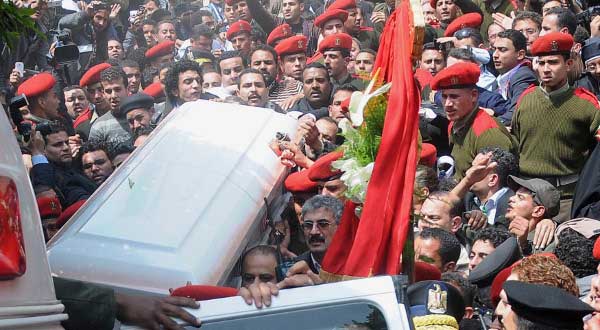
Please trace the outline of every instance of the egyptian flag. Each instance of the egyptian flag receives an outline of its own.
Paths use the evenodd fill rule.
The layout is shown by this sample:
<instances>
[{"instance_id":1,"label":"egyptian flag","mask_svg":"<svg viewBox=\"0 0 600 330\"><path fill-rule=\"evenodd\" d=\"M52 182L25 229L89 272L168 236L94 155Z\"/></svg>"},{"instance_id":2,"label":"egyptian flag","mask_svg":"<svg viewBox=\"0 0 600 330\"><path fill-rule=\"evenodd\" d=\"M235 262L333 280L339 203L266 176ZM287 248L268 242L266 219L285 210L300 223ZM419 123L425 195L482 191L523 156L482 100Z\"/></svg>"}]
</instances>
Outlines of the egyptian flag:
<instances>
[{"instance_id":1,"label":"egyptian flag","mask_svg":"<svg viewBox=\"0 0 600 330\"><path fill-rule=\"evenodd\" d=\"M326 281L332 281L348 278L400 273L400 259L410 225L414 180L418 158L418 110L420 106L420 93L413 77L411 55L414 45L422 41L415 39L414 22L409 0L403 0L390 17L383 32L374 71L379 68L384 81L392 82L384 126L382 139L371 178L368 187L364 207L359 221L355 215L353 204L347 203L340 225L324 259L320 276Z\"/></svg>"}]
</instances>

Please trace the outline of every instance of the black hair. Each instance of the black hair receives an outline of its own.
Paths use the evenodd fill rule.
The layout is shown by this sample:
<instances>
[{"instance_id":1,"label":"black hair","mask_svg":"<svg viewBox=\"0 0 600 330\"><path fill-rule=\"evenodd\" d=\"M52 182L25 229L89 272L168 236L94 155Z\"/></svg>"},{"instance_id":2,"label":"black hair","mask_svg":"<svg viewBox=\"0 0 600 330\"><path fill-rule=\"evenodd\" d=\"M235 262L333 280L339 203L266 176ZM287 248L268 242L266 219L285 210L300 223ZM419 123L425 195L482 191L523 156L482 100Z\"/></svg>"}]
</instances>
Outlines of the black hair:
<instances>
[{"instance_id":1,"label":"black hair","mask_svg":"<svg viewBox=\"0 0 600 330\"><path fill-rule=\"evenodd\" d=\"M142 72L141 83L142 88L146 88L147 87L154 82L154 78L158 76L160 71L156 68L151 66L150 67L146 67Z\"/></svg>"},{"instance_id":2,"label":"black hair","mask_svg":"<svg viewBox=\"0 0 600 330\"><path fill-rule=\"evenodd\" d=\"M101 74L100 78L101 82L109 82L122 80L123 86L128 86L128 81L125 72L121 69L123 68L119 67L112 66L102 71Z\"/></svg>"},{"instance_id":3,"label":"black hair","mask_svg":"<svg viewBox=\"0 0 600 330\"><path fill-rule=\"evenodd\" d=\"M59 120L56 120L48 122L48 126L47 124L48 129L42 132L41 132L44 140L47 144L47 136L49 135L58 133L63 132L68 133L66 126L60 121Z\"/></svg>"},{"instance_id":4,"label":"black hair","mask_svg":"<svg viewBox=\"0 0 600 330\"><path fill-rule=\"evenodd\" d=\"M358 53L358 54L363 53L368 53L376 57L377 53L377 52L372 49L368 48L362 48Z\"/></svg>"},{"instance_id":5,"label":"black hair","mask_svg":"<svg viewBox=\"0 0 600 330\"><path fill-rule=\"evenodd\" d=\"M267 84L263 75L259 70L251 68L246 68L240 73L237 80L238 88L240 87L240 83L242 79L243 76L247 74L255 74L259 75L265 84Z\"/></svg>"},{"instance_id":6,"label":"black hair","mask_svg":"<svg viewBox=\"0 0 600 330\"><path fill-rule=\"evenodd\" d=\"M81 146L80 153L82 156L87 153L101 150L105 152L108 157L108 149L105 144L104 144L99 141L95 140L90 140L85 143Z\"/></svg>"},{"instance_id":7,"label":"black hair","mask_svg":"<svg viewBox=\"0 0 600 330\"><path fill-rule=\"evenodd\" d=\"M151 127L139 126L138 128L134 130L133 134L133 138L132 141L134 142L141 136L145 136L150 135L150 134L153 130L153 128Z\"/></svg>"},{"instance_id":8,"label":"black hair","mask_svg":"<svg viewBox=\"0 0 600 330\"><path fill-rule=\"evenodd\" d=\"M106 60L106 64L107 63L113 67L120 67L120 64L121 60L113 58L110 58Z\"/></svg>"},{"instance_id":9,"label":"black hair","mask_svg":"<svg viewBox=\"0 0 600 330\"><path fill-rule=\"evenodd\" d=\"M147 25L152 25L154 30L156 30L157 26L157 22L154 20L150 19L146 19L141 22L140 26ZM153 1L155 0L151 0Z\"/></svg>"},{"instance_id":10,"label":"black hair","mask_svg":"<svg viewBox=\"0 0 600 330\"><path fill-rule=\"evenodd\" d=\"M339 51L342 56L342 57L347 58L345 57L350 57L350 50L349 50L345 48L338 48L334 47L332 48L327 48L322 51L324 53L327 51Z\"/></svg>"},{"instance_id":11,"label":"black hair","mask_svg":"<svg viewBox=\"0 0 600 330\"><path fill-rule=\"evenodd\" d=\"M209 16L213 18L214 18L213 14L209 10L203 9L202 9L198 11L198 16L203 17Z\"/></svg>"},{"instance_id":12,"label":"black hair","mask_svg":"<svg viewBox=\"0 0 600 330\"><path fill-rule=\"evenodd\" d=\"M457 262L460 256L461 248L460 244L458 240L455 235L445 230L438 228L424 228L419 234L420 239L434 239L440 241L439 254L443 265L449 262Z\"/></svg>"},{"instance_id":13,"label":"black hair","mask_svg":"<svg viewBox=\"0 0 600 330\"><path fill-rule=\"evenodd\" d=\"M449 192L445 191L438 191L440 190L431 192L427 198L428 199L440 201L448 204L450 207L449 213L450 217L462 216L462 214L464 207L463 203L458 199L452 198L452 196Z\"/></svg>"},{"instance_id":14,"label":"black hair","mask_svg":"<svg viewBox=\"0 0 600 330\"><path fill-rule=\"evenodd\" d=\"M344 83L346 84L339 85L335 87L334 88L331 94L331 95L335 95L338 91L342 91L353 92L358 91L358 88L355 86L349 83Z\"/></svg>"},{"instance_id":15,"label":"black hair","mask_svg":"<svg viewBox=\"0 0 600 330\"><path fill-rule=\"evenodd\" d=\"M245 58L241 54L240 52L236 50L231 50L233 51L226 51L221 54L219 61L219 72L220 70L220 63L225 60L233 58L238 57L242 59L243 66L245 67L247 66L247 62Z\"/></svg>"},{"instance_id":16,"label":"black hair","mask_svg":"<svg viewBox=\"0 0 600 330\"><path fill-rule=\"evenodd\" d=\"M452 271L454 272L446 272L442 274L441 280L449 283L459 287L459 292L460 290L466 307L472 307L475 294L477 290L476 286L472 284L467 280L462 272Z\"/></svg>"},{"instance_id":17,"label":"black hair","mask_svg":"<svg viewBox=\"0 0 600 330\"><path fill-rule=\"evenodd\" d=\"M136 68L140 69L140 66L138 62L131 59L125 59L120 62L120 65L122 68L127 67Z\"/></svg>"},{"instance_id":18,"label":"black hair","mask_svg":"<svg viewBox=\"0 0 600 330\"><path fill-rule=\"evenodd\" d=\"M508 29L500 32L497 34L497 38L505 38L510 39L516 51L525 50L526 50L527 46L527 40L525 36L520 32L516 30L512 29Z\"/></svg>"},{"instance_id":19,"label":"black hair","mask_svg":"<svg viewBox=\"0 0 600 330\"><path fill-rule=\"evenodd\" d=\"M500 187L508 187L508 179L509 175L519 176L519 163L518 159L516 155L510 152L498 147L485 147L481 149L480 148L479 153L487 153L491 151L492 155L490 160L497 163L497 168L493 171L498 175L500 183Z\"/></svg>"},{"instance_id":20,"label":"black hair","mask_svg":"<svg viewBox=\"0 0 600 330\"><path fill-rule=\"evenodd\" d=\"M465 31L466 38L472 39L476 47L484 43L483 37L479 29L469 28L465 28L458 30L461 31Z\"/></svg>"},{"instance_id":21,"label":"black hair","mask_svg":"<svg viewBox=\"0 0 600 330\"><path fill-rule=\"evenodd\" d=\"M586 40L590 38L590 35L588 31L583 27L579 25L578 25L574 34L573 35L574 41L575 43L584 44Z\"/></svg>"},{"instance_id":22,"label":"black hair","mask_svg":"<svg viewBox=\"0 0 600 330\"><path fill-rule=\"evenodd\" d=\"M431 167L419 164L417 166L415 178L415 186L419 188L427 188L430 192L438 190L439 180L436 171ZM427 196L423 196L424 199Z\"/></svg>"},{"instance_id":23,"label":"black hair","mask_svg":"<svg viewBox=\"0 0 600 330\"><path fill-rule=\"evenodd\" d=\"M172 100L176 100L178 98L174 95L173 90L178 90L179 79L179 75L184 72L189 71L196 71L202 78L202 71L199 64L197 62L188 60L183 60L173 63L167 72L165 79L165 92L168 98Z\"/></svg>"},{"instance_id":24,"label":"black hair","mask_svg":"<svg viewBox=\"0 0 600 330\"><path fill-rule=\"evenodd\" d=\"M569 34L573 35L575 33L577 26L577 20L575 14L569 10L561 7L550 8L546 14L546 16L551 15L556 15L558 19L558 25L559 29L567 27Z\"/></svg>"},{"instance_id":25,"label":"black hair","mask_svg":"<svg viewBox=\"0 0 600 330\"><path fill-rule=\"evenodd\" d=\"M244 253L241 259L242 261L242 265L244 265L246 258L255 255L260 255L273 256L276 260L278 259L278 255L277 250L276 248L270 245L258 245L251 248Z\"/></svg>"},{"instance_id":26,"label":"black hair","mask_svg":"<svg viewBox=\"0 0 600 330\"><path fill-rule=\"evenodd\" d=\"M157 22L161 22L167 20L171 20L172 16L170 12L164 9L160 8L159 8L150 15L150 19L151 19ZM158 28L158 24L154 26L156 27L154 28Z\"/></svg>"},{"instance_id":27,"label":"black hair","mask_svg":"<svg viewBox=\"0 0 600 330\"><path fill-rule=\"evenodd\" d=\"M574 274L576 278L582 278L596 273L597 272L596 268L598 263L593 257L594 240L588 239L584 236L571 228L563 229L558 237L558 243L554 251L559 260L561 260Z\"/></svg>"},{"instance_id":28,"label":"black hair","mask_svg":"<svg viewBox=\"0 0 600 330\"><path fill-rule=\"evenodd\" d=\"M203 36L207 38L212 39L214 34L213 30L211 28L204 24L198 24L193 26L192 30L191 35L190 37L195 40L196 39L197 39L201 36Z\"/></svg>"},{"instance_id":29,"label":"black hair","mask_svg":"<svg viewBox=\"0 0 600 330\"><path fill-rule=\"evenodd\" d=\"M304 69L304 71L313 68L324 70L327 74L328 78L329 77L329 73L327 69L324 64L317 62L313 62L308 64L307 64Z\"/></svg>"},{"instance_id":30,"label":"black hair","mask_svg":"<svg viewBox=\"0 0 600 330\"><path fill-rule=\"evenodd\" d=\"M108 150L108 155L112 163L113 162L114 164L114 159L118 156L122 154L128 153L132 153L133 152L135 148L133 146L130 141L122 141L122 142L110 144Z\"/></svg>"},{"instance_id":31,"label":"black hair","mask_svg":"<svg viewBox=\"0 0 600 330\"><path fill-rule=\"evenodd\" d=\"M515 26L518 21L525 20L530 20L534 22L539 30L541 30L542 21L542 17L539 13L530 11L520 11L522 12L517 12L512 24L512 29L515 29Z\"/></svg>"},{"instance_id":32,"label":"black hair","mask_svg":"<svg viewBox=\"0 0 600 330\"><path fill-rule=\"evenodd\" d=\"M498 246L511 237L511 233L506 230L498 228L492 227L487 227L477 232L472 242L479 241L487 241L491 243L494 248L498 247Z\"/></svg>"},{"instance_id":33,"label":"black hair","mask_svg":"<svg viewBox=\"0 0 600 330\"><path fill-rule=\"evenodd\" d=\"M144 70L146 65L146 61L145 52L149 49L145 47L139 47L137 48L131 48L127 54L125 59L132 60L138 63L140 70Z\"/></svg>"},{"instance_id":34,"label":"black hair","mask_svg":"<svg viewBox=\"0 0 600 330\"><path fill-rule=\"evenodd\" d=\"M444 178L440 179L438 187L439 192L440 191L445 191L449 192L453 190L459 182L453 177L448 177L450 178Z\"/></svg>"},{"instance_id":35,"label":"black hair","mask_svg":"<svg viewBox=\"0 0 600 330\"><path fill-rule=\"evenodd\" d=\"M256 51L265 51L269 52L273 56L275 64L279 63L278 62L278 58L277 53L274 48L268 45L264 44L259 44L261 45L257 45L253 50L252 49L249 56L250 62L253 55Z\"/></svg>"},{"instance_id":36,"label":"black hair","mask_svg":"<svg viewBox=\"0 0 600 330\"><path fill-rule=\"evenodd\" d=\"M463 48L453 48L448 52L448 57L452 57L457 59L462 60L468 61L473 63L477 62L473 54L469 49Z\"/></svg>"}]
</instances>

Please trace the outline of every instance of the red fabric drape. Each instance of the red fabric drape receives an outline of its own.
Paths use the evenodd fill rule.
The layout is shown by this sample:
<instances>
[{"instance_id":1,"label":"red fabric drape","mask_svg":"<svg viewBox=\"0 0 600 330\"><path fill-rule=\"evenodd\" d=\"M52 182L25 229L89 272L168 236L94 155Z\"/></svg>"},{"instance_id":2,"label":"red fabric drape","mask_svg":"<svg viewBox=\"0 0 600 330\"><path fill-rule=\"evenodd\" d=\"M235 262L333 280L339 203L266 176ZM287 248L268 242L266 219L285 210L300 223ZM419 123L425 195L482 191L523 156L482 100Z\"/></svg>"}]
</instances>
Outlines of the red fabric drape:
<instances>
[{"instance_id":1,"label":"red fabric drape","mask_svg":"<svg viewBox=\"0 0 600 330\"><path fill-rule=\"evenodd\" d=\"M411 57L413 42L412 16L409 1L404 0L391 16L387 23L381 38L375 69L379 68L384 81L392 82L380 149L376 158L374 170L368 186L367 194L360 221L354 217L354 207L346 208L339 228L329 248L322 265L326 272L338 275L361 277L382 274L398 274L400 270L400 258L409 228L414 179L417 162L417 153L418 111L420 104L420 94L413 76Z\"/></svg>"}]
</instances>

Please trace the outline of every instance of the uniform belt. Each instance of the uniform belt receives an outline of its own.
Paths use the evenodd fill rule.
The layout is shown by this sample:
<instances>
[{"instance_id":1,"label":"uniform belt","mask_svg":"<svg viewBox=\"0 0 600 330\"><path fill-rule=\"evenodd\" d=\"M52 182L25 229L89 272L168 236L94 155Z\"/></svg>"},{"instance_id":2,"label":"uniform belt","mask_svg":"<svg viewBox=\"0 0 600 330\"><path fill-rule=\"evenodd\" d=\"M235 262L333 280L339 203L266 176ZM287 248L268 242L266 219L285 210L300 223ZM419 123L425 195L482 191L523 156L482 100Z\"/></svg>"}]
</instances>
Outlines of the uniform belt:
<instances>
[{"instance_id":1,"label":"uniform belt","mask_svg":"<svg viewBox=\"0 0 600 330\"><path fill-rule=\"evenodd\" d=\"M573 184L577 182L579 178L579 174L573 174L571 175L562 176L544 177L537 177L539 178L549 182L551 184L556 187L556 188ZM526 177L526 179L530 179L534 177Z\"/></svg>"}]
</instances>

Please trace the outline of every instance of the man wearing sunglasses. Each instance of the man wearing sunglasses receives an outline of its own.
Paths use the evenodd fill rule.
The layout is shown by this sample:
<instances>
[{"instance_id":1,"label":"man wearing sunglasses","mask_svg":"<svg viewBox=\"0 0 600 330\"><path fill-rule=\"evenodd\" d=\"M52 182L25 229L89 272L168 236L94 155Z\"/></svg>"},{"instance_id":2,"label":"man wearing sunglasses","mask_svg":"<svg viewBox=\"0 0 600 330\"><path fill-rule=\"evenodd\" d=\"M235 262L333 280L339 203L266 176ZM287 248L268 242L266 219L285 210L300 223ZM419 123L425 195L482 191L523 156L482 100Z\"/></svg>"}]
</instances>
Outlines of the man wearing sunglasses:
<instances>
[{"instance_id":1,"label":"man wearing sunglasses","mask_svg":"<svg viewBox=\"0 0 600 330\"><path fill-rule=\"evenodd\" d=\"M311 269L315 274L319 273L324 256L334 236L343 212L343 205L341 201L335 197L322 195L316 195L306 201L302 207L301 220L301 225L306 242L310 250L297 257L294 261L306 261Z\"/></svg>"}]
</instances>

